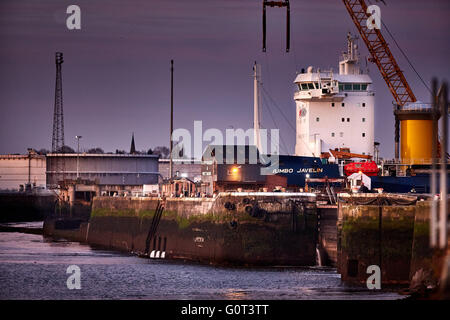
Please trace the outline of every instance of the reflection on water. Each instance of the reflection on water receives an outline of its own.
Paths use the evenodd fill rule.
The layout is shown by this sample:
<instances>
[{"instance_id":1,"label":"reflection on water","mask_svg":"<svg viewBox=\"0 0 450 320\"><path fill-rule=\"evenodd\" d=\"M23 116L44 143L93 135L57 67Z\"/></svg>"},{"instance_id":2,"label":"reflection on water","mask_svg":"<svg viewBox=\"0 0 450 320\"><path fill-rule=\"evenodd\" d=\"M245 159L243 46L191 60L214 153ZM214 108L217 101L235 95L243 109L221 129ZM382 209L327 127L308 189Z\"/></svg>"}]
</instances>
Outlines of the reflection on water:
<instances>
[{"instance_id":1,"label":"reflection on water","mask_svg":"<svg viewBox=\"0 0 450 320\"><path fill-rule=\"evenodd\" d=\"M1 223L0 226L9 226L18 228L21 227L32 229L42 229L43 227L43 221L35 221L31 222L17 222L5 223Z\"/></svg>"},{"instance_id":2,"label":"reflection on water","mask_svg":"<svg viewBox=\"0 0 450 320\"><path fill-rule=\"evenodd\" d=\"M247 292L243 290L229 289L225 290L224 291L224 295L225 299L230 299L237 300L244 299L248 299L247 296Z\"/></svg>"},{"instance_id":3,"label":"reflection on water","mask_svg":"<svg viewBox=\"0 0 450 320\"><path fill-rule=\"evenodd\" d=\"M173 261L143 259L130 255L95 249L87 245L66 241L53 241L38 235L18 233L0 233L0 299L398 299L403 297L391 292L375 292L364 289L347 287L341 284L340 277L334 269L321 267L311 268L224 268ZM77 264L81 270L81 290L67 290L66 281L69 276L66 272L68 265Z\"/></svg>"}]
</instances>

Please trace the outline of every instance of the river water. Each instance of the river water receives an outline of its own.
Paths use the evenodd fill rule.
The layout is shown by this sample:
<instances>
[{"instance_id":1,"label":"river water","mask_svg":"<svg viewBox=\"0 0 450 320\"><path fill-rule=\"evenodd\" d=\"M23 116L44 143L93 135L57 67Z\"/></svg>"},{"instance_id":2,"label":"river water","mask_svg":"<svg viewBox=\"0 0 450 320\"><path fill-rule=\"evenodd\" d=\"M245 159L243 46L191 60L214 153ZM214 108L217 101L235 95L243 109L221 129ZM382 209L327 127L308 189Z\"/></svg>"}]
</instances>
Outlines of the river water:
<instances>
[{"instance_id":1,"label":"river water","mask_svg":"<svg viewBox=\"0 0 450 320\"><path fill-rule=\"evenodd\" d=\"M257 299L400 299L405 297L393 292L373 291L362 288L356 288L343 285L335 269L319 267L311 268L227 268L164 260L143 259L132 255L96 249L84 244L67 241L55 241L36 234L9 232L0 232L0 299L178 299ZM69 276L66 269L73 264L80 268L80 277L81 289L69 290L66 283ZM42 228L42 221L31 223L9 224L11 226L34 228Z\"/></svg>"}]
</instances>

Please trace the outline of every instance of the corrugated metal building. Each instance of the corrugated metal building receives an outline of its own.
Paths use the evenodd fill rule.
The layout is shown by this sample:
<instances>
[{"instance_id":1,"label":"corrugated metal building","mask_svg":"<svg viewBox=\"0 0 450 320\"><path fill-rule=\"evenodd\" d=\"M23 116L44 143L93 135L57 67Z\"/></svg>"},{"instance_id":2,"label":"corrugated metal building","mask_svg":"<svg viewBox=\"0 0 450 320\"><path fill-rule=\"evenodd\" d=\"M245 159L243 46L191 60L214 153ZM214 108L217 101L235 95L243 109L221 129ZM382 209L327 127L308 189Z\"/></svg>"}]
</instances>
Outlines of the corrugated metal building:
<instances>
[{"instance_id":1,"label":"corrugated metal building","mask_svg":"<svg viewBox=\"0 0 450 320\"><path fill-rule=\"evenodd\" d=\"M158 155L126 154L84 154L47 154L47 169L46 173L47 179L47 186L52 187L57 186L62 180L77 180L77 170L79 179L93 181L100 186L102 190L107 190L109 185L112 190L136 189L141 188L145 184L157 184L159 175L158 166Z\"/></svg>"}]
</instances>

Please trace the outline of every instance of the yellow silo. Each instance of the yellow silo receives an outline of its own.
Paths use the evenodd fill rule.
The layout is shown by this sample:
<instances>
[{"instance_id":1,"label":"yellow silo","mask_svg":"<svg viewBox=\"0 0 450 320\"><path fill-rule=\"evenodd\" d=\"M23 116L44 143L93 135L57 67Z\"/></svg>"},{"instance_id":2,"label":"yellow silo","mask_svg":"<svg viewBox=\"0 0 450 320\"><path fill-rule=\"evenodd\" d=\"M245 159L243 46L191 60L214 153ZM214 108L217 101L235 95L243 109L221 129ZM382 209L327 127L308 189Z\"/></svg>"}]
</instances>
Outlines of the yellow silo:
<instances>
[{"instance_id":1,"label":"yellow silo","mask_svg":"<svg viewBox=\"0 0 450 320\"><path fill-rule=\"evenodd\" d=\"M402 163L411 165L414 164L430 164L432 156L432 144L433 126L431 105L417 101L412 103L408 103L406 106L398 107L394 111L395 116L400 125L400 159Z\"/></svg>"},{"instance_id":2,"label":"yellow silo","mask_svg":"<svg viewBox=\"0 0 450 320\"><path fill-rule=\"evenodd\" d=\"M419 119L417 112L411 114L404 114L404 118L400 122L400 154L402 163L409 164L427 164L431 163L432 151L432 147L431 143L432 139L432 120L426 119L430 117L429 113L425 119Z\"/></svg>"}]
</instances>

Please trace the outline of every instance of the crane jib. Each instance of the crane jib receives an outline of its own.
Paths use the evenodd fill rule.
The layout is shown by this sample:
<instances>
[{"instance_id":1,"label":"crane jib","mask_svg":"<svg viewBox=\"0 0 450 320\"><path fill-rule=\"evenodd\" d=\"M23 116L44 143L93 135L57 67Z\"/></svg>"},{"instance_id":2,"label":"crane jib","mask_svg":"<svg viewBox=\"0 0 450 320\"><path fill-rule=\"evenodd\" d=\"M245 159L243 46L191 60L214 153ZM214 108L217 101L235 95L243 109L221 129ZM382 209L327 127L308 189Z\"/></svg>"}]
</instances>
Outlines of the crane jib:
<instances>
[{"instance_id":1,"label":"crane jib","mask_svg":"<svg viewBox=\"0 0 450 320\"><path fill-rule=\"evenodd\" d=\"M368 8L364 0L343 0L344 3L353 21L359 32L371 55L371 61L376 64L380 72L395 100L398 106L403 106L408 103L417 101L417 100L408 83L390 50L388 45L379 29L375 28L369 29L367 26L367 22L370 16L367 12Z\"/></svg>"}]
</instances>

